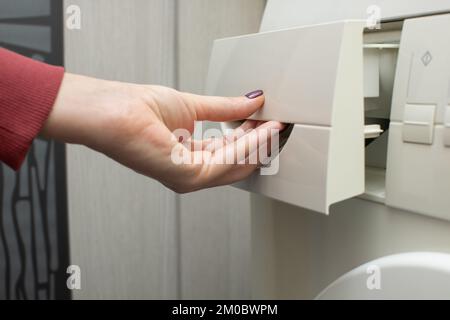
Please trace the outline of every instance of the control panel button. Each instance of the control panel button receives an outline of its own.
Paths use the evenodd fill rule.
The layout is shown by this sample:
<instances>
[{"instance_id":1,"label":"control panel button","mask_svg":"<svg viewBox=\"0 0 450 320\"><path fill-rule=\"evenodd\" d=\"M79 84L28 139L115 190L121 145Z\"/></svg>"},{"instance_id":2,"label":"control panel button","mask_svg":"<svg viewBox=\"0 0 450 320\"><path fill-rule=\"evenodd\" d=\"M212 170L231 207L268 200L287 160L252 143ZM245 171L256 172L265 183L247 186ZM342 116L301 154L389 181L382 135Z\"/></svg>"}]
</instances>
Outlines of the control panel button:
<instances>
[{"instance_id":1,"label":"control panel button","mask_svg":"<svg viewBox=\"0 0 450 320\"><path fill-rule=\"evenodd\" d=\"M436 105L414 104L407 104L405 107L404 119L403 128L403 141L405 142L425 144L432 144L433 142L434 122L436 109Z\"/></svg>"}]
</instances>

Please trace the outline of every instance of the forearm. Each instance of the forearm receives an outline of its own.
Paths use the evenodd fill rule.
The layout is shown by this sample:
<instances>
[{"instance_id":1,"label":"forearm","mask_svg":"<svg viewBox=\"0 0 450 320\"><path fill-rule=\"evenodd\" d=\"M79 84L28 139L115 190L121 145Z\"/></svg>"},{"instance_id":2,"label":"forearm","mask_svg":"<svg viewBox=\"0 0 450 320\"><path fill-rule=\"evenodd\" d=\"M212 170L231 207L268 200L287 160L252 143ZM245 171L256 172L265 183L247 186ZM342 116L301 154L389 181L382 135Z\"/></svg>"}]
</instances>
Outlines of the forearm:
<instances>
[{"instance_id":1,"label":"forearm","mask_svg":"<svg viewBox=\"0 0 450 320\"><path fill-rule=\"evenodd\" d=\"M48 138L68 143L81 144L100 152L135 171L158 180L175 191L186 192L214 186L232 183L248 176L256 169L258 164L248 161L247 157L258 152L259 148L267 145L275 132L284 128L279 122L266 122L249 121L243 124L244 134L233 134L233 139L216 139L227 143L212 144L209 140L192 141L180 141L175 132L180 129L193 133L195 121L229 121L247 118L260 108L264 101L263 91L257 90L241 97L212 97L183 93L167 87L116 82L65 73L63 69L50 66L21 57L6 51L0 51L0 70L2 77L0 81L0 160L17 169L20 165L32 141L39 133ZM199 156L207 161L197 162L177 163L172 157L174 150L184 152L189 159ZM232 155L236 163L223 163L224 155ZM191 146L201 146L198 150Z\"/></svg>"},{"instance_id":2,"label":"forearm","mask_svg":"<svg viewBox=\"0 0 450 320\"><path fill-rule=\"evenodd\" d=\"M57 140L61 142L84 145L95 150L111 155L123 149L124 140L130 137L137 137L148 123L147 113L151 111L149 106L144 103L144 96L152 90L146 90L147 86L143 86L127 83L103 80L74 74L66 73L63 80L54 105L40 133L45 137Z\"/></svg>"}]
</instances>

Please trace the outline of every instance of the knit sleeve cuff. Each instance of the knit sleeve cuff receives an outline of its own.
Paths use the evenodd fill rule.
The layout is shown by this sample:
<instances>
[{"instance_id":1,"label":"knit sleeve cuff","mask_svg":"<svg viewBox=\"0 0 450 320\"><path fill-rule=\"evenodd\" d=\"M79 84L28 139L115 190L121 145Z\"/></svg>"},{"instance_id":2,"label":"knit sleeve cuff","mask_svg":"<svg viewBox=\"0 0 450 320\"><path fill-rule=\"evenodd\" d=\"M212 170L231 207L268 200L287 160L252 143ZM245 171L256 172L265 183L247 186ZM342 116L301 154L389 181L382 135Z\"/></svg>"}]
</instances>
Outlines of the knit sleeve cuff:
<instances>
[{"instance_id":1,"label":"knit sleeve cuff","mask_svg":"<svg viewBox=\"0 0 450 320\"><path fill-rule=\"evenodd\" d=\"M0 160L16 170L21 166L34 138L38 135L51 111L57 96L64 74L64 68L49 65L15 54L0 47Z\"/></svg>"}]
</instances>

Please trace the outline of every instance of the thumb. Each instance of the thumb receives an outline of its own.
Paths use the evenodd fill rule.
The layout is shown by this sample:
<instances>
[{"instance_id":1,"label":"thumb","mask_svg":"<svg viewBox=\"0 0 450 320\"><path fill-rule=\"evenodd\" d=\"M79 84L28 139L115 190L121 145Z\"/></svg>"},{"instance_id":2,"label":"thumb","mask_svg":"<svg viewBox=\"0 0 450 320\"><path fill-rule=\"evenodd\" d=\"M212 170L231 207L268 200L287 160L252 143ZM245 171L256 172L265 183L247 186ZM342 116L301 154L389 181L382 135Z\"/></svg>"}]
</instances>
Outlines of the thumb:
<instances>
[{"instance_id":1,"label":"thumb","mask_svg":"<svg viewBox=\"0 0 450 320\"><path fill-rule=\"evenodd\" d=\"M247 118L257 111L264 103L264 94L262 90L255 90L241 97L227 97L205 96L198 95L187 93L182 93L182 97L184 101L189 107L195 111L196 115L196 120L200 121L204 120L215 121L230 121L239 120Z\"/></svg>"}]
</instances>

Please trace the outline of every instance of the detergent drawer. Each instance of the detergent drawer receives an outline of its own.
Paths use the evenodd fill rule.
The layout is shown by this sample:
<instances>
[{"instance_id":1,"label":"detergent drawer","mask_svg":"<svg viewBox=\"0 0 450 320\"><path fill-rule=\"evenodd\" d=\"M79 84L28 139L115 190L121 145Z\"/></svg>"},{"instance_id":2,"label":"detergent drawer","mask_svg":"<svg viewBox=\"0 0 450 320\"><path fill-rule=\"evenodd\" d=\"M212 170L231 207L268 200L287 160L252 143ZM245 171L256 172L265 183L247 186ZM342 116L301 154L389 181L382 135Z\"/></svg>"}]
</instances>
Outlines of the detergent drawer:
<instances>
[{"instance_id":1,"label":"detergent drawer","mask_svg":"<svg viewBox=\"0 0 450 320\"><path fill-rule=\"evenodd\" d=\"M266 99L264 107L251 118L262 120L275 120L291 124L291 132L278 157L272 163L273 171L264 175L259 172L237 185L242 188L293 204L327 214L331 204L364 193L364 130L363 37L364 23L360 21L341 21L337 22L229 38L215 41L211 57L206 89L209 95L238 96L256 89L264 90ZM221 128L226 129L236 125L232 123L224 123Z\"/></svg>"}]
</instances>

